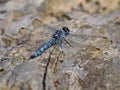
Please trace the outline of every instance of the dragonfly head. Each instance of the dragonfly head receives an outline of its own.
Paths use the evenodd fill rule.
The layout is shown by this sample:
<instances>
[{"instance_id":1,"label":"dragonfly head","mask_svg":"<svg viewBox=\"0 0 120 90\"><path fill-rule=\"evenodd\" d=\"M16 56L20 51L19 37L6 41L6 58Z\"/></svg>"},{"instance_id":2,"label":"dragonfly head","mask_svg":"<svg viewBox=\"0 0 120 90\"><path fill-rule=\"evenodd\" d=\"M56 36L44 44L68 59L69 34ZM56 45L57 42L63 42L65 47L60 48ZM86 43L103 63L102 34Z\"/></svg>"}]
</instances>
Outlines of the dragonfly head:
<instances>
[{"instance_id":1,"label":"dragonfly head","mask_svg":"<svg viewBox=\"0 0 120 90\"><path fill-rule=\"evenodd\" d=\"M66 34L67 35L71 34L70 33L70 31L68 27L63 27L62 29Z\"/></svg>"}]
</instances>

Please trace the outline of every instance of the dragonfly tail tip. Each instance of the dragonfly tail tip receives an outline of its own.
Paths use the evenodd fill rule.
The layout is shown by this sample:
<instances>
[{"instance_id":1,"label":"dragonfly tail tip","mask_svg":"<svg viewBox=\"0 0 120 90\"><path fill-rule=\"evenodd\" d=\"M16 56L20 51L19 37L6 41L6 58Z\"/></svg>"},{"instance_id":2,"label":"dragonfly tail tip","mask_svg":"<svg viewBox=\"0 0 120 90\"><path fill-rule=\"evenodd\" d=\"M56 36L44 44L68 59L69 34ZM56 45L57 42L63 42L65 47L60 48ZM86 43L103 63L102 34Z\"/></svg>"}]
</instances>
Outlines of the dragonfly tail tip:
<instances>
[{"instance_id":1,"label":"dragonfly tail tip","mask_svg":"<svg viewBox=\"0 0 120 90\"><path fill-rule=\"evenodd\" d=\"M29 59L32 59L36 57L32 55L32 57L31 55Z\"/></svg>"}]
</instances>

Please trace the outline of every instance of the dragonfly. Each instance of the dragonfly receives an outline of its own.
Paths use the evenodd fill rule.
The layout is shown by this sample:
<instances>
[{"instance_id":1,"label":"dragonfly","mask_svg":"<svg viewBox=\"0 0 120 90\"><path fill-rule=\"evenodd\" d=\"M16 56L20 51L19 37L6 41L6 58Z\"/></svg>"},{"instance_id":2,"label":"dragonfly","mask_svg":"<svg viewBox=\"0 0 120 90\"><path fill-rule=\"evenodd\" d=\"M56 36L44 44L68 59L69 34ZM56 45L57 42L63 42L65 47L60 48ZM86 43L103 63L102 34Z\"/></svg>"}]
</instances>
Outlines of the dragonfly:
<instances>
[{"instance_id":1,"label":"dragonfly","mask_svg":"<svg viewBox=\"0 0 120 90\"><path fill-rule=\"evenodd\" d=\"M35 32L34 34L30 33L30 37L32 38L37 37L37 39L38 44L40 40L40 43L42 43L42 45L40 45L40 47L35 50L33 54L29 56L29 59L32 59L37 57L41 55L42 54L51 47L54 46L58 46L58 49L63 52L62 50L64 49L63 46L64 41L67 44L72 47L76 47L77 48L73 48L69 49L69 48L65 46L65 50L66 48L68 53L69 52L72 54L77 53L77 51L80 52L77 50L81 49L79 50L83 49L80 47L90 47L90 46L92 47L93 45L87 41L91 41L94 38L102 38L102 36L100 36L92 35L92 33L84 34L81 32L82 28L80 29L74 29L74 27L73 27L69 28L65 26L70 25L72 24L70 23L75 24L69 21L69 22L62 23L62 26L61 24L59 25L55 25L57 24L51 25L53 24L49 25L44 23L38 19L34 19L32 22L32 25L35 30L27 29L28 28L23 28L19 29L22 31L26 31L27 30L31 32ZM70 31L71 29L72 28L72 31ZM39 39L38 37L39 37L41 38ZM68 41L69 39L69 43Z\"/></svg>"},{"instance_id":2,"label":"dragonfly","mask_svg":"<svg viewBox=\"0 0 120 90\"><path fill-rule=\"evenodd\" d=\"M41 24L48 28L47 30L51 30L46 32L48 33L49 31L49 33L52 32L54 33L51 35L51 39L38 48L30 57L29 59L31 59L35 58L39 56L43 53L48 49L53 46L56 45L59 47L60 51L64 50L63 49L63 45L62 47L63 41L65 42L72 47L73 47L66 39L66 38L70 33L70 29L68 27L64 26L60 29L58 29L52 26L50 26L41 22L39 19L34 19L32 22L33 27L37 29L38 28L39 28Z\"/></svg>"}]
</instances>

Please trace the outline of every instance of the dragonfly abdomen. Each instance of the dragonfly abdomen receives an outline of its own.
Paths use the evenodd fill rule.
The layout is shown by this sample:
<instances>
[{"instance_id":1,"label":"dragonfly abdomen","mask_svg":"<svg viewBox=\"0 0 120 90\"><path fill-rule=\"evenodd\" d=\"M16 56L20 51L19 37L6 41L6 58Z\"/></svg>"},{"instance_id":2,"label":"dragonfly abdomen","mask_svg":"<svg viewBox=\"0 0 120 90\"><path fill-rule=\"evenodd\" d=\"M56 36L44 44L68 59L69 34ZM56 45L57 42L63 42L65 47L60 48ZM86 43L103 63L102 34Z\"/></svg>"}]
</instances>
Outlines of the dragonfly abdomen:
<instances>
[{"instance_id":1,"label":"dragonfly abdomen","mask_svg":"<svg viewBox=\"0 0 120 90\"><path fill-rule=\"evenodd\" d=\"M55 41L56 40L52 39L48 42L46 43L41 47L37 49L39 50L36 50L32 56L29 58L32 59L39 56L40 55L44 52L46 51L44 50L46 50L52 46L55 45Z\"/></svg>"}]
</instances>

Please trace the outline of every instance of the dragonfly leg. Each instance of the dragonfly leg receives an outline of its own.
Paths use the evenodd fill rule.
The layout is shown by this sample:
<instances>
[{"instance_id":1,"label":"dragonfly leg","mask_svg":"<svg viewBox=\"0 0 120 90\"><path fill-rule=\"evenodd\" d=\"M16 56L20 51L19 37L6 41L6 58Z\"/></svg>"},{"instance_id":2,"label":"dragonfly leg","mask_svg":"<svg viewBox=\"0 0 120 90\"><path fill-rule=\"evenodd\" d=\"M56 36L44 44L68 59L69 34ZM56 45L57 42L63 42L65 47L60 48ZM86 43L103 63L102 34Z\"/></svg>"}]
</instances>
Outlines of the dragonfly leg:
<instances>
[{"instance_id":1,"label":"dragonfly leg","mask_svg":"<svg viewBox=\"0 0 120 90\"><path fill-rule=\"evenodd\" d=\"M62 44L59 44L58 46L60 51L63 52Z\"/></svg>"},{"instance_id":2,"label":"dragonfly leg","mask_svg":"<svg viewBox=\"0 0 120 90\"><path fill-rule=\"evenodd\" d=\"M58 46L60 51L63 52L62 40L59 40L58 42Z\"/></svg>"},{"instance_id":3,"label":"dragonfly leg","mask_svg":"<svg viewBox=\"0 0 120 90\"><path fill-rule=\"evenodd\" d=\"M64 50L65 51L62 47L61 49L59 45L59 49L60 53L61 53L65 56Z\"/></svg>"},{"instance_id":4,"label":"dragonfly leg","mask_svg":"<svg viewBox=\"0 0 120 90\"><path fill-rule=\"evenodd\" d=\"M64 40L69 46L74 47L67 41L64 37Z\"/></svg>"}]
</instances>

